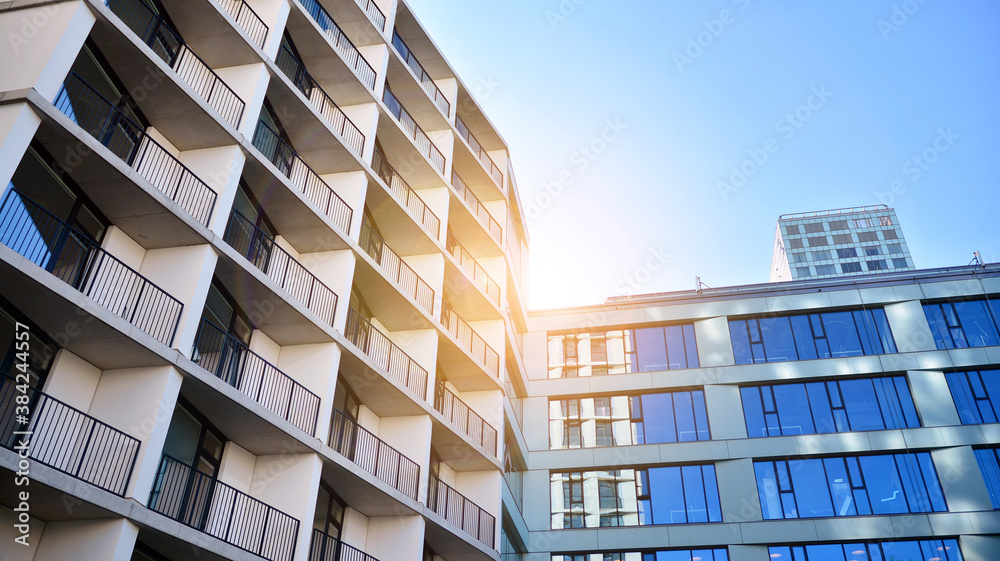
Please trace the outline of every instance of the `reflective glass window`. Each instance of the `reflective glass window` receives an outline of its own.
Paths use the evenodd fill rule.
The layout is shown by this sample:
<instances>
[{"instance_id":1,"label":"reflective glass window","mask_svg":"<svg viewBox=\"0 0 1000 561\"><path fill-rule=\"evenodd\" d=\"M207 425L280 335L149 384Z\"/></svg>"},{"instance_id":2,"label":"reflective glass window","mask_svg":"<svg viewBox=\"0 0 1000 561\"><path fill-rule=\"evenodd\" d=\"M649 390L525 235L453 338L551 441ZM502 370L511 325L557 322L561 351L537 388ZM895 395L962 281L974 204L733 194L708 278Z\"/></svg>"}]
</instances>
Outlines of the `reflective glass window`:
<instances>
[{"instance_id":1,"label":"reflective glass window","mask_svg":"<svg viewBox=\"0 0 1000 561\"><path fill-rule=\"evenodd\" d=\"M924 304L923 308L938 349L947 349L992 346L1000 344L997 326L997 315L1000 310L1000 298L995 298L952 302Z\"/></svg>"}]
</instances>

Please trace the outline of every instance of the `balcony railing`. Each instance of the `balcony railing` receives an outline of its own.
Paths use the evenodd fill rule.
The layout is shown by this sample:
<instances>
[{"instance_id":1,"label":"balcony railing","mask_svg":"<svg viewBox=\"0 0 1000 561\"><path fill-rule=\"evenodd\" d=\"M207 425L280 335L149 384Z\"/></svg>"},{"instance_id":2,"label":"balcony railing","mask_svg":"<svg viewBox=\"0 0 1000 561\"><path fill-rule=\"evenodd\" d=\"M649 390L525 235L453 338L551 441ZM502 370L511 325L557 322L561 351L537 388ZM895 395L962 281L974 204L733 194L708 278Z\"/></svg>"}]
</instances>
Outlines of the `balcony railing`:
<instances>
[{"instance_id":1,"label":"balcony railing","mask_svg":"<svg viewBox=\"0 0 1000 561\"><path fill-rule=\"evenodd\" d=\"M181 303L127 265L110 254L87 235L71 227L39 205L14 189L10 189L0 206L0 242L115 314L168 346L172 344L183 308Z\"/></svg>"},{"instance_id":2,"label":"balcony railing","mask_svg":"<svg viewBox=\"0 0 1000 561\"><path fill-rule=\"evenodd\" d=\"M194 345L193 361L209 372L308 434L314 435L319 412L320 398L273 365L252 351L240 341L205 318L198 332Z\"/></svg>"},{"instance_id":3,"label":"balcony railing","mask_svg":"<svg viewBox=\"0 0 1000 561\"><path fill-rule=\"evenodd\" d=\"M440 220L416 193L402 178L388 162L380 150L376 150L373 156L372 168L388 187L390 191L400 204L429 232L438 240L440 232Z\"/></svg>"},{"instance_id":4,"label":"balcony railing","mask_svg":"<svg viewBox=\"0 0 1000 561\"><path fill-rule=\"evenodd\" d=\"M268 34L269 28L245 0L216 0L233 18L240 27L247 33L250 38L258 47L263 48Z\"/></svg>"},{"instance_id":5,"label":"balcony railing","mask_svg":"<svg viewBox=\"0 0 1000 561\"><path fill-rule=\"evenodd\" d=\"M503 183L503 175L499 168L493 161L478 141L472 134L461 118L456 115L456 127L460 135L467 144L474 156L476 156L485 169L489 172L494 181L498 186L502 187Z\"/></svg>"},{"instance_id":6,"label":"balcony railing","mask_svg":"<svg viewBox=\"0 0 1000 561\"><path fill-rule=\"evenodd\" d=\"M385 244L384 240L376 233L369 223L363 222L359 243L360 247L381 267L388 277L400 287L403 292L415 300L429 314L433 315L434 299L434 291L419 275Z\"/></svg>"},{"instance_id":7,"label":"balcony railing","mask_svg":"<svg viewBox=\"0 0 1000 561\"><path fill-rule=\"evenodd\" d=\"M356 46L352 43L318 0L300 0L301 4L319 26L336 49L353 69L367 88L374 91L376 72L359 51Z\"/></svg>"},{"instance_id":8,"label":"balcony railing","mask_svg":"<svg viewBox=\"0 0 1000 561\"><path fill-rule=\"evenodd\" d=\"M443 155L397 99L386 84L384 91L383 100L389 112L393 115L409 138L413 141L419 152L429 160L432 165L442 173L444 173L445 159Z\"/></svg>"},{"instance_id":9,"label":"balcony railing","mask_svg":"<svg viewBox=\"0 0 1000 561\"><path fill-rule=\"evenodd\" d=\"M461 245L449 230L446 241L446 249L458 262L460 266L471 278L488 299L498 306L500 305L500 287L471 254Z\"/></svg>"},{"instance_id":10,"label":"balcony railing","mask_svg":"<svg viewBox=\"0 0 1000 561\"><path fill-rule=\"evenodd\" d=\"M318 529L314 529L312 535L310 550L309 561L379 561L376 558L356 548L345 543L341 540L325 533Z\"/></svg>"},{"instance_id":11,"label":"balcony railing","mask_svg":"<svg viewBox=\"0 0 1000 561\"><path fill-rule=\"evenodd\" d=\"M345 233L349 232L353 211L350 206L325 183L278 134L263 121L259 121L253 139L253 144L261 153L270 162L301 192L318 207L323 214Z\"/></svg>"},{"instance_id":12,"label":"balcony railing","mask_svg":"<svg viewBox=\"0 0 1000 561\"><path fill-rule=\"evenodd\" d=\"M16 379L6 375L0 375L0 403L6 404L0 414L0 446L19 453L25 443L31 459L117 495L124 496L133 472L140 445L137 439L104 423L65 403L29 386L23 374Z\"/></svg>"},{"instance_id":13,"label":"balcony railing","mask_svg":"<svg viewBox=\"0 0 1000 561\"><path fill-rule=\"evenodd\" d=\"M441 315L441 321L444 326L472 356L475 360L485 367L495 377L499 377L499 355L481 336L472 329L470 325L457 314L446 302L442 302Z\"/></svg>"},{"instance_id":14,"label":"balcony railing","mask_svg":"<svg viewBox=\"0 0 1000 561\"><path fill-rule=\"evenodd\" d=\"M427 73L394 28L392 42L393 46L415 75L425 91L444 114L447 118L450 114L450 103L445 97L433 80Z\"/></svg>"},{"instance_id":15,"label":"balcony railing","mask_svg":"<svg viewBox=\"0 0 1000 561\"><path fill-rule=\"evenodd\" d=\"M272 561L291 561L294 555L299 521L287 514L169 456L163 455L148 502L148 508L176 521L217 538L236 547Z\"/></svg>"},{"instance_id":16,"label":"balcony railing","mask_svg":"<svg viewBox=\"0 0 1000 561\"><path fill-rule=\"evenodd\" d=\"M493 217L482 203L468 187L453 168L452 179L452 185L458 194L473 210L474 214L478 220L498 244L502 243L502 229L498 221Z\"/></svg>"},{"instance_id":17,"label":"balcony railing","mask_svg":"<svg viewBox=\"0 0 1000 561\"><path fill-rule=\"evenodd\" d=\"M484 510L466 497L432 475L429 479L428 498L428 507L454 525L460 528L490 548L495 548L495 517Z\"/></svg>"},{"instance_id":18,"label":"balcony railing","mask_svg":"<svg viewBox=\"0 0 1000 561\"><path fill-rule=\"evenodd\" d=\"M234 208L230 217L224 237L225 241L295 299L315 313L323 320L332 325L337 304L338 296L270 237L258 228Z\"/></svg>"},{"instance_id":19,"label":"balcony railing","mask_svg":"<svg viewBox=\"0 0 1000 561\"><path fill-rule=\"evenodd\" d=\"M107 6L149 47L228 122L235 127L239 126L245 105L244 101L198 56L185 44L181 36L162 20L160 16L142 0L105 0Z\"/></svg>"},{"instance_id":20,"label":"balcony railing","mask_svg":"<svg viewBox=\"0 0 1000 561\"><path fill-rule=\"evenodd\" d=\"M374 25L380 32L384 32L386 19L385 15L375 3L373 0L357 0L358 4L365 12Z\"/></svg>"},{"instance_id":21,"label":"balcony railing","mask_svg":"<svg viewBox=\"0 0 1000 561\"><path fill-rule=\"evenodd\" d=\"M466 404L446 387L443 380L439 380L436 386L434 408L474 441L495 456L497 452L497 430L476 413Z\"/></svg>"},{"instance_id":22,"label":"balcony railing","mask_svg":"<svg viewBox=\"0 0 1000 561\"><path fill-rule=\"evenodd\" d=\"M207 225L212 213L217 195L189 169L162 146L146 134L143 128L129 118L75 73L71 72L56 98L54 106L75 122L160 191L203 225Z\"/></svg>"},{"instance_id":23,"label":"balcony railing","mask_svg":"<svg viewBox=\"0 0 1000 561\"><path fill-rule=\"evenodd\" d=\"M345 331L346 338L373 361L377 366L385 370L395 379L404 385L420 398L425 400L428 375L427 371L396 345L384 334L352 308L349 314Z\"/></svg>"},{"instance_id":24,"label":"balcony railing","mask_svg":"<svg viewBox=\"0 0 1000 561\"><path fill-rule=\"evenodd\" d=\"M306 70L303 62L296 57L286 45L282 44L275 60L276 64L295 86L321 114L324 118L343 139L348 146L358 155L362 154L365 138L358 127L351 121Z\"/></svg>"},{"instance_id":25,"label":"balcony railing","mask_svg":"<svg viewBox=\"0 0 1000 561\"><path fill-rule=\"evenodd\" d=\"M417 464L370 432L339 410L335 410L330 437L330 447L363 469L412 499L417 500L419 475L420 469Z\"/></svg>"}]
</instances>

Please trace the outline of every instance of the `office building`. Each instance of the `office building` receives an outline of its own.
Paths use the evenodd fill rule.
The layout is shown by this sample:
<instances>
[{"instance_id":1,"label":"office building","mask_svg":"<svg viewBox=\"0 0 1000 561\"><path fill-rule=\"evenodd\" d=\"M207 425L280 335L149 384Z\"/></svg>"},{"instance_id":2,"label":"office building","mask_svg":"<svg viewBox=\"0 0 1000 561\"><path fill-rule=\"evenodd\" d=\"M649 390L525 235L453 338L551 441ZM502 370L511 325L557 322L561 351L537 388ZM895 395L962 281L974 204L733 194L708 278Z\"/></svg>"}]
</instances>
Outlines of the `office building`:
<instances>
[{"instance_id":1,"label":"office building","mask_svg":"<svg viewBox=\"0 0 1000 561\"><path fill-rule=\"evenodd\" d=\"M13 561L354 560L498 559L502 478L503 382L513 350L512 332L523 329L525 297L520 287L525 240L506 144L405 3L386 0L77 0L1 3L0 97L0 252L3 361L0 468L0 558Z\"/></svg>"},{"instance_id":2,"label":"office building","mask_svg":"<svg viewBox=\"0 0 1000 561\"><path fill-rule=\"evenodd\" d=\"M863 207L847 208L782 215L777 222L769 282L864 275L889 271L914 270L914 264L894 210L882 204Z\"/></svg>"}]
</instances>

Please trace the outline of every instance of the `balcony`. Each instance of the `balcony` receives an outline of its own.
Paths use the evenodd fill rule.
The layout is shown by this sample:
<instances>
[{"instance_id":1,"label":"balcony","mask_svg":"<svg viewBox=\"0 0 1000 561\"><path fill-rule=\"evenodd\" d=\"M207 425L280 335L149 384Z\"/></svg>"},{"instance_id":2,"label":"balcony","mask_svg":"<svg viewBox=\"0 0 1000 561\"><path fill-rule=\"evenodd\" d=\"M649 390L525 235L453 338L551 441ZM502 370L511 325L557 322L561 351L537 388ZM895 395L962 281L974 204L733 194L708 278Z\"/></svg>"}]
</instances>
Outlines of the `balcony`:
<instances>
[{"instance_id":1,"label":"balcony","mask_svg":"<svg viewBox=\"0 0 1000 561\"><path fill-rule=\"evenodd\" d=\"M374 90L376 78L376 72L358 50L356 46L352 43L318 0L299 0L306 11L318 25L326 37L369 90Z\"/></svg>"},{"instance_id":2,"label":"balcony","mask_svg":"<svg viewBox=\"0 0 1000 561\"><path fill-rule=\"evenodd\" d=\"M240 341L205 318L200 328L194 343L193 361L207 371L310 435L314 435L319 412L320 398L273 365L252 351Z\"/></svg>"},{"instance_id":3,"label":"balcony","mask_svg":"<svg viewBox=\"0 0 1000 561\"><path fill-rule=\"evenodd\" d=\"M169 456L163 455L148 503L148 508L165 516L270 561L292 561L300 521Z\"/></svg>"},{"instance_id":4,"label":"balcony","mask_svg":"<svg viewBox=\"0 0 1000 561\"><path fill-rule=\"evenodd\" d=\"M482 366L495 377L499 379L499 355L479 334L475 332L467 322L460 317L446 302L442 302L441 321L446 330L454 336L462 347L472 356L474 360Z\"/></svg>"},{"instance_id":5,"label":"balcony","mask_svg":"<svg viewBox=\"0 0 1000 561\"><path fill-rule=\"evenodd\" d=\"M8 404L0 414L0 446L19 453L17 447L27 441L31 460L35 461L119 496L125 496L134 468L140 445L137 439L104 423L69 405L27 385L25 378L0 375L0 403ZM26 413L15 405L27 398Z\"/></svg>"},{"instance_id":6,"label":"balcony","mask_svg":"<svg viewBox=\"0 0 1000 561\"><path fill-rule=\"evenodd\" d=\"M467 186L464 180L458 175L457 171L453 170L451 181L451 185L461 200L467 204L478 222L486 229L490 236L498 245L502 243L502 228L498 221L493 217L479 199Z\"/></svg>"},{"instance_id":7,"label":"balcony","mask_svg":"<svg viewBox=\"0 0 1000 561\"><path fill-rule=\"evenodd\" d=\"M351 121L346 116L340 108L318 84L305 68L304 63L295 56L283 43L275 60L276 64L295 86L309 101L352 150L356 155L361 156L363 151L365 138L358 127Z\"/></svg>"},{"instance_id":8,"label":"balcony","mask_svg":"<svg viewBox=\"0 0 1000 561\"><path fill-rule=\"evenodd\" d=\"M168 346L172 344L183 307L181 303L127 265L107 252L86 235L72 228L40 206L14 189L10 189L0 206L0 242L97 303Z\"/></svg>"},{"instance_id":9,"label":"balcony","mask_svg":"<svg viewBox=\"0 0 1000 561\"><path fill-rule=\"evenodd\" d=\"M330 447L366 471L412 499L417 501L418 485L420 468L417 464L384 442L340 411L335 410L329 441Z\"/></svg>"},{"instance_id":10,"label":"balcony","mask_svg":"<svg viewBox=\"0 0 1000 561\"><path fill-rule=\"evenodd\" d=\"M338 300L337 294L323 283L265 233L234 209L231 214L225 233L224 240L234 249L296 300L332 326Z\"/></svg>"},{"instance_id":11,"label":"balcony","mask_svg":"<svg viewBox=\"0 0 1000 561\"><path fill-rule=\"evenodd\" d=\"M461 118L456 115L456 127L460 137L464 140L474 156L478 159L480 163L489 174L498 187L503 187L503 175L501 171L470 131Z\"/></svg>"},{"instance_id":12,"label":"balcony","mask_svg":"<svg viewBox=\"0 0 1000 561\"><path fill-rule=\"evenodd\" d=\"M373 156L372 167L376 174L386 185L399 204L437 240L440 234L440 219L429 208L417 194L402 178L388 162L380 150L376 150Z\"/></svg>"},{"instance_id":13,"label":"balcony","mask_svg":"<svg viewBox=\"0 0 1000 561\"><path fill-rule=\"evenodd\" d=\"M451 523L478 540L491 549L495 548L495 517L490 514L460 493L434 476L429 476L428 507Z\"/></svg>"},{"instance_id":14,"label":"balcony","mask_svg":"<svg viewBox=\"0 0 1000 561\"><path fill-rule=\"evenodd\" d=\"M70 73L56 98L54 106L86 131L161 192L201 224L207 226L212 214L217 195L189 169L157 142L147 135L141 126L133 122L75 73Z\"/></svg>"},{"instance_id":15,"label":"balcony","mask_svg":"<svg viewBox=\"0 0 1000 561\"><path fill-rule=\"evenodd\" d=\"M379 32L384 32L385 28L386 18L384 14L375 3L374 0L357 0L358 5L362 8Z\"/></svg>"},{"instance_id":16,"label":"balcony","mask_svg":"<svg viewBox=\"0 0 1000 561\"><path fill-rule=\"evenodd\" d=\"M344 233L349 233L353 212L349 205L326 184L277 133L264 122L259 120L253 139L253 146L289 180L291 184L315 204L323 215L327 217Z\"/></svg>"},{"instance_id":17,"label":"balcony","mask_svg":"<svg viewBox=\"0 0 1000 561\"><path fill-rule=\"evenodd\" d=\"M245 0L215 0L236 22L246 33L253 42L259 47L263 49L269 30L267 26L260 17L250 6Z\"/></svg>"},{"instance_id":18,"label":"balcony","mask_svg":"<svg viewBox=\"0 0 1000 561\"><path fill-rule=\"evenodd\" d=\"M433 144L429 138L398 100L386 83L383 97L383 101L390 114L394 117L406 135L415 145L420 154L427 158L434 168L443 174L445 167L445 158L439 149Z\"/></svg>"},{"instance_id":19,"label":"balcony","mask_svg":"<svg viewBox=\"0 0 1000 561\"><path fill-rule=\"evenodd\" d=\"M216 110L223 119L234 127L239 127L245 105L244 101L199 57L188 46L177 32L168 25L142 0L105 0L106 5L185 82Z\"/></svg>"},{"instance_id":20,"label":"balcony","mask_svg":"<svg viewBox=\"0 0 1000 561\"><path fill-rule=\"evenodd\" d=\"M309 561L379 561L376 558L344 542L317 529L313 529L310 547Z\"/></svg>"},{"instance_id":21,"label":"balcony","mask_svg":"<svg viewBox=\"0 0 1000 561\"><path fill-rule=\"evenodd\" d=\"M443 381L439 380L436 386L434 405L435 409L445 416L448 420L477 444L491 453L495 456L497 455L497 430L486 422L466 404L446 387Z\"/></svg>"},{"instance_id":22,"label":"balcony","mask_svg":"<svg viewBox=\"0 0 1000 561\"><path fill-rule=\"evenodd\" d=\"M382 239L373 229L367 221L363 222L359 243L360 247L378 264L386 275L407 295L414 299L429 315L433 315L434 301L434 291L419 275L386 245Z\"/></svg>"},{"instance_id":23,"label":"balcony","mask_svg":"<svg viewBox=\"0 0 1000 561\"><path fill-rule=\"evenodd\" d=\"M352 308L349 314L345 331L345 337L373 362L376 366L384 370L394 379L402 384L422 400L425 399L428 375L427 371L416 362L379 330Z\"/></svg>"},{"instance_id":24,"label":"balcony","mask_svg":"<svg viewBox=\"0 0 1000 561\"><path fill-rule=\"evenodd\" d=\"M501 299L500 287L465 247L460 244L449 230L446 242L446 249L455 259L461 268L471 279L488 300L499 307Z\"/></svg>"},{"instance_id":25,"label":"balcony","mask_svg":"<svg viewBox=\"0 0 1000 561\"><path fill-rule=\"evenodd\" d=\"M399 54L416 77L421 86L447 118L450 114L450 103L407 46L398 33L394 28L392 42L395 49Z\"/></svg>"}]
</instances>

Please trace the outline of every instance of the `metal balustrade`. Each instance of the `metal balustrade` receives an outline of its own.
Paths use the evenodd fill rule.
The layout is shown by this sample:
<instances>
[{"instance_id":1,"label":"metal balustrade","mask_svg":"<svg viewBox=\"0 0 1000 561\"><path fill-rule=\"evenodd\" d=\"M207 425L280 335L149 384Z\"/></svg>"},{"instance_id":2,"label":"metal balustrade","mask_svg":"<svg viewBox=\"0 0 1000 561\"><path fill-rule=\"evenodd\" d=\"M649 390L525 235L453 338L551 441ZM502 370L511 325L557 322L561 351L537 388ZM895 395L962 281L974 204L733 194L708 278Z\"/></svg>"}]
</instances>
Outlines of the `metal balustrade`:
<instances>
[{"instance_id":1,"label":"metal balustrade","mask_svg":"<svg viewBox=\"0 0 1000 561\"><path fill-rule=\"evenodd\" d=\"M445 302L442 302L441 313L441 321L444 326L472 356L475 360L485 367L490 373L497 377L499 376L499 355L482 337Z\"/></svg>"},{"instance_id":2,"label":"metal balustrade","mask_svg":"<svg viewBox=\"0 0 1000 561\"><path fill-rule=\"evenodd\" d=\"M168 455L163 455L148 501L148 508L176 521L212 536L243 550L272 561L290 561L294 558L299 521L291 516L198 470Z\"/></svg>"},{"instance_id":3,"label":"metal balustrade","mask_svg":"<svg viewBox=\"0 0 1000 561\"><path fill-rule=\"evenodd\" d=\"M265 359L252 351L245 344L205 318L196 336L192 360L207 371L310 435L314 435L320 406L320 398Z\"/></svg>"},{"instance_id":4,"label":"metal balustrade","mask_svg":"<svg viewBox=\"0 0 1000 561\"><path fill-rule=\"evenodd\" d=\"M418 60L402 39L397 30L393 30L392 44L407 65L414 73L424 90L444 114L447 118L450 114L450 103L421 65Z\"/></svg>"},{"instance_id":5,"label":"metal balustrade","mask_svg":"<svg viewBox=\"0 0 1000 561\"><path fill-rule=\"evenodd\" d=\"M438 380L435 393L434 407L452 423L475 442L496 456L497 452L497 430L476 413L465 403L446 387L443 380Z\"/></svg>"},{"instance_id":6,"label":"metal balustrade","mask_svg":"<svg viewBox=\"0 0 1000 561\"><path fill-rule=\"evenodd\" d=\"M345 543L339 539L314 528L311 539L309 561L378 561L378 559L356 548Z\"/></svg>"},{"instance_id":7,"label":"metal balustrade","mask_svg":"<svg viewBox=\"0 0 1000 561\"><path fill-rule=\"evenodd\" d=\"M212 214L217 194L175 157L148 135L140 125L134 122L75 73L71 72L57 95L54 103L55 107L75 122L160 191L203 225L207 225Z\"/></svg>"},{"instance_id":8,"label":"metal balustrade","mask_svg":"<svg viewBox=\"0 0 1000 561\"><path fill-rule=\"evenodd\" d=\"M494 181L498 186L502 187L503 183L503 175L499 168L474 136L462 120L456 114L456 127L459 134L467 144L473 154L490 174Z\"/></svg>"},{"instance_id":9,"label":"metal balustrade","mask_svg":"<svg viewBox=\"0 0 1000 561\"><path fill-rule=\"evenodd\" d=\"M412 499L417 500L420 468L416 463L359 425L355 421L339 410L335 410L329 441L330 447L363 469Z\"/></svg>"},{"instance_id":10,"label":"metal balustrade","mask_svg":"<svg viewBox=\"0 0 1000 561\"><path fill-rule=\"evenodd\" d=\"M395 379L404 385L421 399L425 399L428 375L427 371L396 345L384 334L352 308L349 313L344 336L375 363L379 367L385 370Z\"/></svg>"},{"instance_id":11,"label":"metal balustrade","mask_svg":"<svg viewBox=\"0 0 1000 561\"><path fill-rule=\"evenodd\" d=\"M454 525L460 528L490 548L495 548L495 517L490 514L453 488L431 475L429 479L428 498L428 507Z\"/></svg>"},{"instance_id":12,"label":"metal balustrade","mask_svg":"<svg viewBox=\"0 0 1000 561\"><path fill-rule=\"evenodd\" d=\"M280 136L263 121L259 121L253 139L253 145L269 161L301 192L318 207L323 214L345 233L349 232L354 210L327 184L322 180Z\"/></svg>"},{"instance_id":13,"label":"metal balustrade","mask_svg":"<svg viewBox=\"0 0 1000 561\"><path fill-rule=\"evenodd\" d=\"M374 90L376 78L376 72L325 9L317 0L300 0L303 7L318 25L335 48L339 52L369 90Z\"/></svg>"},{"instance_id":14,"label":"metal balustrade","mask_svg":"<svg viewBox=\"0 0 1000 561\"><path fill-rule=\"evenodd\" d=\"M500 303L500 287L485 270L465 247L461 245L449 230L446 240L446 249L458 262L461 268L470 276L473 281L486 296L490 300L499 307Z\"/></svg>"},{"instance_id":15,"label":"metal balustrade","mask_svg":"<svg viewBox=\"0 0 1000 561\"><path fill-rule=\"evenodd\" d=\"M251 39L258 47L263 48L269 31L268 27L254 10L250 6L245 0L216 0L224 9L248 35Z\"/></svg>"},{"instance_id":16,"label":"metal balustrade","mask_svg":"<svg viewBox=\"0 0 1000 561\"><path fill-rule=\"evenodd\" d=\"M357 0L359 6L364 10L366 14L375 26L380 32L384 32L385 28L386 17L379 7L375 3L373 0Z\"/></svg>"},{"instance_id":17,"label":"metal balustrade","mask_svg":"<svg viewBox=\"0 0 1000 561\"><path fill-rule=\"evenodd\" d=\"M387 84L384 89L383 100L388 110L395 118L403 130L414 143L420 153L428 159L432 165L442 173L444 173L445 159L443 155L394 95Z\"/></svg>"},{"instance_id":18,"label":"metal balustrade","mask_svg":"<svg viewBox=\"0 0 1000 561\"><path fill-rule=\"evenodd\" d=\"M120 496L124 496L134 470L140 446L139 440L39 390L29 386L23 374L16 377L0 374L0 403L6 404L0 414L0 446L19 453L27 446L28 458Z\"/></svg>"},{"instance_id":19,"label":"metal balustrade","mask_svg":"<svg viewBox=\"0 0 1000 561\"><path fill-rule=\"evenodd\" d=\"M359 128L353 123L307 71L303 62L295 56L287 46L282 44L275 60L276 65L292 82L295 86L309 101L355 153L360 156L363 150L365 138Z\"/></svg>"},{"instance_id":20,"label":"metal balustrade","mask_svg":"<svg viewBox=\"0 0 1000 561\"><path fill-rule=\"evenodd\" d=\"M479 222L483 225L490 235L498 244L502 243L502 229L499 223L486 208L483 204L467 186L463 179L459 176L457 172L453 169L451 184L462 199L474 210L474 214Z\"/></svg>"},{"instance_id":21,"label":"metal balustrade","mask_svg":"<svg viewBox=\"0 0 1000 561\"><path fill-rule=\"evenodd\" d=\"M388 186L390 191L400 204L436 239L440 236L440 220L417 194L402 178L390 164L380 150L375 150L373 157L372 167L378 177Z\"/></svg>"},{"instance_id":22,"label":"metal balustrade","mask_svg":"<svg viewBox=\"0 0 1000 561\"><path fill-rule=\"evenodd\" d=\"M338 295L308 270L270 237L235 209L231 214L225 233L224 240L238 252L294 298L332 326L338 300Z\"/></svg>"},{"instance_id":23,"label":"metal balustrade","mask_svg":"<svg viewBox=\"0 0 1000 561\"><path fill-rule=\"evenodd\" d=\"M360 247L381 267L388 277L400 287L403 292L415 300L429 314L433 315L434 299L434 291L419 275L385 244L384 240L376 233L369 223L363 222L359 243Z\"/></svg>"},{"instance_id":24,"label":"metal balustrade","mask_svg":"<svg viewBox=\"0 0 1000 561\"><path fill-rule=\"evenodd\" d=\"M130 267L106 251L88 235L73 228L15 189L10 189L0 206L0 242L97 303L168 346L172 344L183 308L180 302Z\"/></svg>"},{"instance_id":25,"label":"metal balustrade","mask_svg":"<svg viewBox=\"0 0 1000 561\"><path fill-rule=\"evenodd\" d=\"M244 101L196 54L191 50L180 35L173 29L150 7L142 0L105 0L106 5L148 46L231 125L238 128L245 106Z\"/></svg>"}]
</instances>

